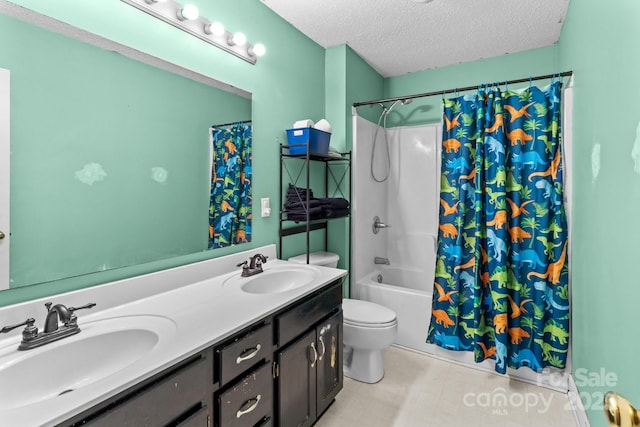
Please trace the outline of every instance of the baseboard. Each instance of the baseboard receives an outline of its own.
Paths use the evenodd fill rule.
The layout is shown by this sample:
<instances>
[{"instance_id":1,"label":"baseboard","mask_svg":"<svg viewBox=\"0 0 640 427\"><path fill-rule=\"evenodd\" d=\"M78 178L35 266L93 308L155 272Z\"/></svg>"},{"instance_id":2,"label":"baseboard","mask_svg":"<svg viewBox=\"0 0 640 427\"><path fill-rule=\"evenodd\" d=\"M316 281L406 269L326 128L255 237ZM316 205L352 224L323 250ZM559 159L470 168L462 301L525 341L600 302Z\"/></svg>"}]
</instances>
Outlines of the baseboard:
<instances>
[{"instance_id":1,"label":"baseboard","mask_svg":"<svg viewBox=\"0 0 640 427\"><path fill-rule=\"evenodd\" d=\"M586 411L582 402L579 391L572 375L569 375L569 382L568 397L569 403L578 427L590 427L590 423L587 416Z\"/></svg>"}]
</instances>

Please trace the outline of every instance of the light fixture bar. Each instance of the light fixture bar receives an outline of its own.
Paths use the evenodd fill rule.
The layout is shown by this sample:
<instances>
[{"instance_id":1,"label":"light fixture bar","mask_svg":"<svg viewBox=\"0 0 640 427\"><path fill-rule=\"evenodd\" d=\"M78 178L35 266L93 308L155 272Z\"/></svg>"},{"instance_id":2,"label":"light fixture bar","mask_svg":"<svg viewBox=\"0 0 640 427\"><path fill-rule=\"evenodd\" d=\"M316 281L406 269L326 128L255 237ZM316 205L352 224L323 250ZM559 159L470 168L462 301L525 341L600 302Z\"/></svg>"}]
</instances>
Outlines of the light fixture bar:
<instances>
[{"instance_id":1,"label":"light fixture bar","mask_svg":"<svg viewBox=\"0 0 640 427\"><path fill-rule=\"evenodd\" d=\"M221 35L207 34L204 29L206 25L211 24L212 22L200 16L194 19L179 19L178 16L183 8L181 4L171 0L160 1L134 0L120 0L122 1L200 39L242 59L252 64L256 63L257 57L254 53L254 46L248 43L242 45L234 44L230 44L229 40L233 37L233 33L226 30Z\"/></svg>"}]
</instances>

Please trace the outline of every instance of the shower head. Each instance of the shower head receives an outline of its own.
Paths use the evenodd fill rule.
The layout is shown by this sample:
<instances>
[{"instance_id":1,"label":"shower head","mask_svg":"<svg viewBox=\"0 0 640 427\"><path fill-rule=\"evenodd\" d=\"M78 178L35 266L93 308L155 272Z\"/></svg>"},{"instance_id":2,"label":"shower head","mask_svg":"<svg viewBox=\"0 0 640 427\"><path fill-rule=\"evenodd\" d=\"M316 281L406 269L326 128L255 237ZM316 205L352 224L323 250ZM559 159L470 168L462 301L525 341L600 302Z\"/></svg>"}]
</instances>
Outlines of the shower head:
<instances>
[{"instance_id":1,"label":"shower head","mask_svg":"<svg viewBox=\"0 0 640 427\"><path fill-rule=\"evenodd\" d=\"M412 99L406 98L404 99L400 99L395 101L391 106L391 107L386 110L387 115L400 101L403 105L406 105L412 102Z\"/></svg>"}]
</instances>

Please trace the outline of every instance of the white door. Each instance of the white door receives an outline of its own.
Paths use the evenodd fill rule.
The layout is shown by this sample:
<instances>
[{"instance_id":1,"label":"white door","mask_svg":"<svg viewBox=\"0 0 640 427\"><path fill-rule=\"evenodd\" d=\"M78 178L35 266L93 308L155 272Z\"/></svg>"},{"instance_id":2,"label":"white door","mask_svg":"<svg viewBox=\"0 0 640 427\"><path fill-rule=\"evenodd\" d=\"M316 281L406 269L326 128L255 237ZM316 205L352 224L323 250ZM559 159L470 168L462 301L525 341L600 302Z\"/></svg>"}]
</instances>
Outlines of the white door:
<instances>
[{"instance_id":1,"label":"white door","mask_svg":"<svg viewBox=\"0 0 640 427\"><path fill-rule=\"evenodd\" d=\"M9 289L9 217L10 213L9 204L10 199L9 195L10 187L10 132L9 128L10 122L10 75L9 70L0 68L0 290Z\"/></svg>"}]
</instances>

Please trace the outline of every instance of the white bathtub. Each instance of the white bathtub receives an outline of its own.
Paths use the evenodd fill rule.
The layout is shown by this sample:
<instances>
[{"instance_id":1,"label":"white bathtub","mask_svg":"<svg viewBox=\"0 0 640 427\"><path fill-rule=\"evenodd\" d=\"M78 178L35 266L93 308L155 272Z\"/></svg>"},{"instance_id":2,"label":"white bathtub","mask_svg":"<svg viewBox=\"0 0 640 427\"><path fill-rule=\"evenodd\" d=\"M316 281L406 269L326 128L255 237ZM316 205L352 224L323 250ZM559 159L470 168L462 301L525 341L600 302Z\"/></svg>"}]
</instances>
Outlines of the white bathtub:
<instances>
[{"instance_id":1,"label":"white bathtub","mask_svg":"<svg viewBox=\"0 0 640 427\"><path fill-rule=\"evenodd\" d=\"M426 337L431 315L431 307L433 282L423 272L391 267L378 269L364 276L358 283L359 294L357 298L373 302L389 308L396 312L398 323L398 333L394 344L420 351L433 353L433 345L425 343ZM378 282L379 275L382 282Z\"/></svg>"},{"instance_id":2,"label":"white bathtub","mask_svg":"<svg viewBox=\"0 0 640 427\"><path fill-rule=\"evenodd\" d=\"M491 362L475 363L472 352L464 351L449 351L433 344L426 343L426 339L431 316L433 281L433 270L427 272L393 267L385 267L368 274L358 281L357 288L359 292L355 297L382 305L396 311L398 323L398 333L394 344L414 350L427 353L472 366L492 370Z\"/></svg>"}]
</instances>

